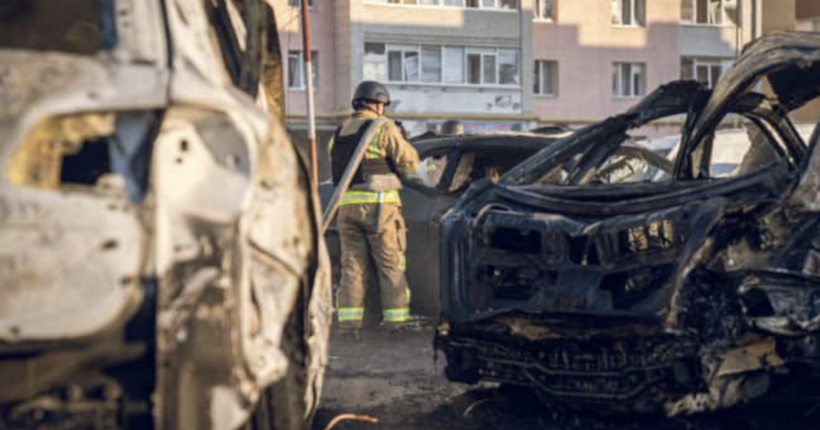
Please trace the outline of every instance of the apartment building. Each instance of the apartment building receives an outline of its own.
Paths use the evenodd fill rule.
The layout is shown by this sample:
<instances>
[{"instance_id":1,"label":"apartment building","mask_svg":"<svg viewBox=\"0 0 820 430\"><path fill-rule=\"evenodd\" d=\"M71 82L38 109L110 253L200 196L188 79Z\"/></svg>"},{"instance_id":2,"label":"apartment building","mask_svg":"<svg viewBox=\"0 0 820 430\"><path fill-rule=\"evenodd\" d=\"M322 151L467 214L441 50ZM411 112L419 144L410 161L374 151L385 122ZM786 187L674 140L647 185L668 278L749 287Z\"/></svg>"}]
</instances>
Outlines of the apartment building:
<instances>
[{"instance_id":1,"label":"apartment building","mask_svg":"<svg viewBox=\"0 0 820 430\"><path fill-rule=\"evenodd\" d=\"M796 5L796 9L797 29L803 31L811 31L820 32L820 1L816 0L797 0Z\"/></svg>"},{"instance_id":2,"label":"apartment building","mask_svg":"<svg viewBox=\"0 0 820 430\"><path fill-rule=\"evenodd\" d=\"M536 0L533 20L534 98L535 113L542 123L563 123L578 125L597 121L607 116L623 111L656 87L679 76L679 26L680 0L644 0Z\"/></svg>"},{"instance_id":3,"label":"apartment building","mask_svg":"<svg viewBox=\"0 0 820 430\"><path fill-rule=\"evenodd\" d=\"M329 134L348 112L351 93L360 80L375 79L387 84L394 99L392 116L403 121L411 135L435 129L446 119L461 119L467 131L520 130L547 124L583 125L623 111L662 83L681 78L696 79L710 85L717 80L747 42L771 29L793 27L795 11L812 11L818 1L814 0L311 0L312 43L317 65L313 74L320 137ZM298 0L273 0L287 60L287 107L289 126L294 132L305 128L304 86Z\"/></svg>"}]
</instances>

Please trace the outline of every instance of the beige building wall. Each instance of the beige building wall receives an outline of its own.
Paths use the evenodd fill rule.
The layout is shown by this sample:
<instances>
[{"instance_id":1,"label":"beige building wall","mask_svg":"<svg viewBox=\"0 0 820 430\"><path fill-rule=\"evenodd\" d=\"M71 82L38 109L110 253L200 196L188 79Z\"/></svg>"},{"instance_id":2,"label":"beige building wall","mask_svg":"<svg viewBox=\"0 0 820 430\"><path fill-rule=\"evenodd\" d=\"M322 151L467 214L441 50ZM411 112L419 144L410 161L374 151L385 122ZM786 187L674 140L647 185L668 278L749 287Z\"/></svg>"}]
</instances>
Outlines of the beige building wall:
<instances>
[{"instance_id":1,"label":"beige building wall","mask_svg":"<svg viewBox=\"0 0 820 430\"><path fill-rule=\"evenodd\" d=\"M565 0L558 3L556 20L552 22L533 22L533 58L537 60L550 60L558 62L558 94L554 96L535 96L535 109L542 123L561 123L580 124L598 121L608 116L623 112L643 97L624 98L614 96L612 87L614 62L645 63L647 72L646 94L664 83L679 78L679 32L680 0L647 0L646 27L625 27L612 24L612 10L610 2L597 0Z\"/></svg>"},{"instance_id":2,"label":"beige building wall","mask_svg":"<svg viewBox=\"0 0 820 430\"><path fill-rule=\"evenodd\" d=\"M314 88L314 92L316 112L319 117L328 117L334 114L336 79L335 80L336 62L335 51L338 45L335 43L336 35L333 31L336 27L336 6L343 1L335 0L314 0L314 6L310 9L311 39L312 50L317 52L317 56L314 60L314 66L318 68L318 81ZM306 113L306 95L304 89L294 89L288 87L288 71L290 67L288 56L289 51L302 51L301 17L299 7L288 6L288 0L273 0L271 3L275 12L279 29L282 54L285 64L284 74L286 94L286 112L289 118L300 118L303 123Z\"/></svg>"},{"instance_id":3,"label":"beige building wall","mask_svg":"<svg viewBox=\"0 0 820 430\"><path fill-rule=\"evenodd\" d=\"M820 18L820 1L816 0L796 0L796 11L797 19L801 20L813 18Z\"/></svg>"}]
</instances>

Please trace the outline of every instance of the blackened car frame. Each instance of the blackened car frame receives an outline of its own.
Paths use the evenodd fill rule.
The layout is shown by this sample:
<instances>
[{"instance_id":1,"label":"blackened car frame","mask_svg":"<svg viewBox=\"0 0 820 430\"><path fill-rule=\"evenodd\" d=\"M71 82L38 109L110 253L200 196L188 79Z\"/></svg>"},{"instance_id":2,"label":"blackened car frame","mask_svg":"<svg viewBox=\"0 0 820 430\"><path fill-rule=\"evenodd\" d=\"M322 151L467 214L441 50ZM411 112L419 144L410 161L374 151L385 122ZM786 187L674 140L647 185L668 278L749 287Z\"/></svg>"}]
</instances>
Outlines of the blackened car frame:
<instances>
[{"instance_id":1,"label":"blackened car frame","mask_svg":"<svg viewBox=\"0 0 820 430\"><path fill-rule=\"evenodd\" d=\"M418 175L404 180L401 192L402 210L407 226L407 276L411 291L411 311L418 315L436 315L440 312L439 261L441 218L474 183L496 180L516 165L557 140L565 131L559 130L557 134L544 135L531 133L495 133L429 138L413 142L420 156L421 164ZM642 160L646 173L672 169L671 163L662 157L640 146L631 145L620 148L618 152L626 163ZM331 258L337 270L340 257L340 249L336 230L331 228L326 235ZM329 199L332 188L326 185L322 190L323 201ZM615 166L611 166L610 173L615 174ZM375 274L371 274L369 279L375 279Z\"/></svg>"},{"instance_id":2,"label":"blackened car frame","mask_svg":"<svg viewBox=\"0 0 820 430\"><path fill-rule=\"evenodd\" d=\"M770 34L751 44L711 91L695 82L677 81L660 87L633 108L554 143L506 174L499 182L472 188L444 218L442 230L442 304L444 320L436 335L436 345L447 357L446 375L450 380L471 383L484 380L531 387L547 402L619 412L661 412L673 416L732 407L742 403L816 394L820 372L820 154L817 131L804 143L787 115L820 95L820 34ZM671 172L646 175L624 170L617 151L645 126L673 120L683 124ZM748 138L732 163L718 162L715 154L727 152L718 130L728 124L742 125Z\"/></svg>"},{"instance_id":3,"label":"blackened car frame","mask_svg":"<svg viewBox=\"0 0 820 430\"><path fill-rule=\"evenodd\" d=\"M438 238L441 218L453 205L471 184L488 176L503 174L554 141L555 137L523 133L498 133L492 134L426 138L412 143L419 153L422 166L417 177L404 179L401 192L402 210L407 226L407 274L412 293L412 312L419 314L437 314L439 310ZM341 251L337 231L334 223L325 235L335 270L338 274ZM325 183L320 189L323 202L328 202L334 187ZM375 274L371 274L369 280L375 280Z\"/></svg>"}]
</instances>

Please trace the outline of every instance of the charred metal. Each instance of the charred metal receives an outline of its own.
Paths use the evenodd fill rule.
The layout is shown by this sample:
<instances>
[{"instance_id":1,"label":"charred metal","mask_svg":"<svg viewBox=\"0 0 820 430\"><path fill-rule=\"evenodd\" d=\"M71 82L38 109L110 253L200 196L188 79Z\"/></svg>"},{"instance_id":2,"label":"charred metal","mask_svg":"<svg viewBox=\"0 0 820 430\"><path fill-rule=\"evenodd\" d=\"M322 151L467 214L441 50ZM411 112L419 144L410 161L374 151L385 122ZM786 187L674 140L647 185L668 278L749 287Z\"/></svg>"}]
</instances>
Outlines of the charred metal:
<instances>
[{"instance_id":1,"label":"charred metal","mask_svg":"<svg viewBox=\"0 0 820 430\"><path fill-rule=\"evenodd\" d=\"M617 412L662 412L671 416L703 412L812 391L820 374L820 295L817 164L819 159L817 133L805 142L786 115L819 95L820 37L804 34L776 34L755 41L712 91L691 81L666 84L626 113L585 128L551 145L503 176L498 184L486 182L471 189L445 217L442 230L442 304L445 322L439 329L435 344L447 357L447 377L467 384L486 380L531 387L546 401L580 407L593 405ZM727 168L714 161L721 148L717 137L720 122L729 116L740 118L756 133L743 160ZM669 154L645 151L630 138L632 132L654 121L673 117L683 118L682 134ZM754 83L763 80L773 89L771 94L756 93Z\"/></svg>"},{"instance_id":2,"label":"charred metal","mask_svg":"<svg viewBox=\"0 0 820 430\"><path fill-rule=\"evenodd\" d=\"M304 427L317 404L327 352L331 308L329 268L319 227L318 201L309 188L307 170L279 120L283 95L278 37L271 7L261 0L71 1L64 6L41 0L13 0L0 7L0 292L0 428L266 429Z\"/></svg>"}]
</instances>

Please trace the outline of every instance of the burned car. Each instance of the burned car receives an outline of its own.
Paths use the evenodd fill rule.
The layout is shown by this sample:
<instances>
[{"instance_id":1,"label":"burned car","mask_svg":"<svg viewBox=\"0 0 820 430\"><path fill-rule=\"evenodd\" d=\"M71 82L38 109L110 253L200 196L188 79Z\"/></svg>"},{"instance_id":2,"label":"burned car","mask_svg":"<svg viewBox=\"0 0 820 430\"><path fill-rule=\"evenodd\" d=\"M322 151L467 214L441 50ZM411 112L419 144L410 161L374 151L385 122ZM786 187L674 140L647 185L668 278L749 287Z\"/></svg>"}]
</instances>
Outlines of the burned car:
<instances>
[{"instance_id":1,"label":"burned car","mask_svg":"<svg viewBox=\"0 0 820 430\"><path fill-rule=\"evenodd\" d=\"M0 428L269 429L303 429L320 393L330 320L329 268L319 229L318 199L310 192L305 168L288 139L276 112L282 104L281 61L273 12L263 0L64 0L9 0L0 4Z\"/></svg>"},{"instance_id":2,"label":"burned car","mask_svg":"<svg viewBox=\"0 0 820 430\"><path fill-rule=\"evenodd\" d=\"M628 111L581 130L549 146L502 177L499 182L474 186L444 218L442 230L442 323L436 334L436 348L447 356L446 377L461 382L492 381L531 388L545 401L571 407L592 407L600 411L662 413L672 416L729 408L745 403L816 398L820 364L820 154L817 131L804 143L787 114L820 95L820 34L771 34L753 42L711 91L695 82L679 81L664 85ZM626 165L618 152L644 127L663 121L683 121L682 134L671 157L672 171L650 174ZM748 142L735 151L722 151L719 128L741 124Z\"/></svg>"},{"instance_id":3,"label":"burned car","mask_svg":"<svg viewBox=\"0 0 820 430\"><path fill-rule=\"evenodd\" d=\"M428 138L412 142L418 152L421 161L418 174L413 177L403 179L403 188L401 192L402 210L408 230L407 241L407 276L411 291L411 309L414 314L435 315L440 311L439 296L439 233L441 217L449 210L472 183L486 178L497 179L515 166L556 140L553 136L544 136L527 133L495 133L487 134ZM338 278L341 255L338 233L334 223L326 234L328 249ZM323 184L320 190L322 200L326 205L333 192L333 184ZM369 278L375 286L376 277L374 272ZM373 300L371 304L376 305L377 300Z\"/></svg>"}]
</instances>

